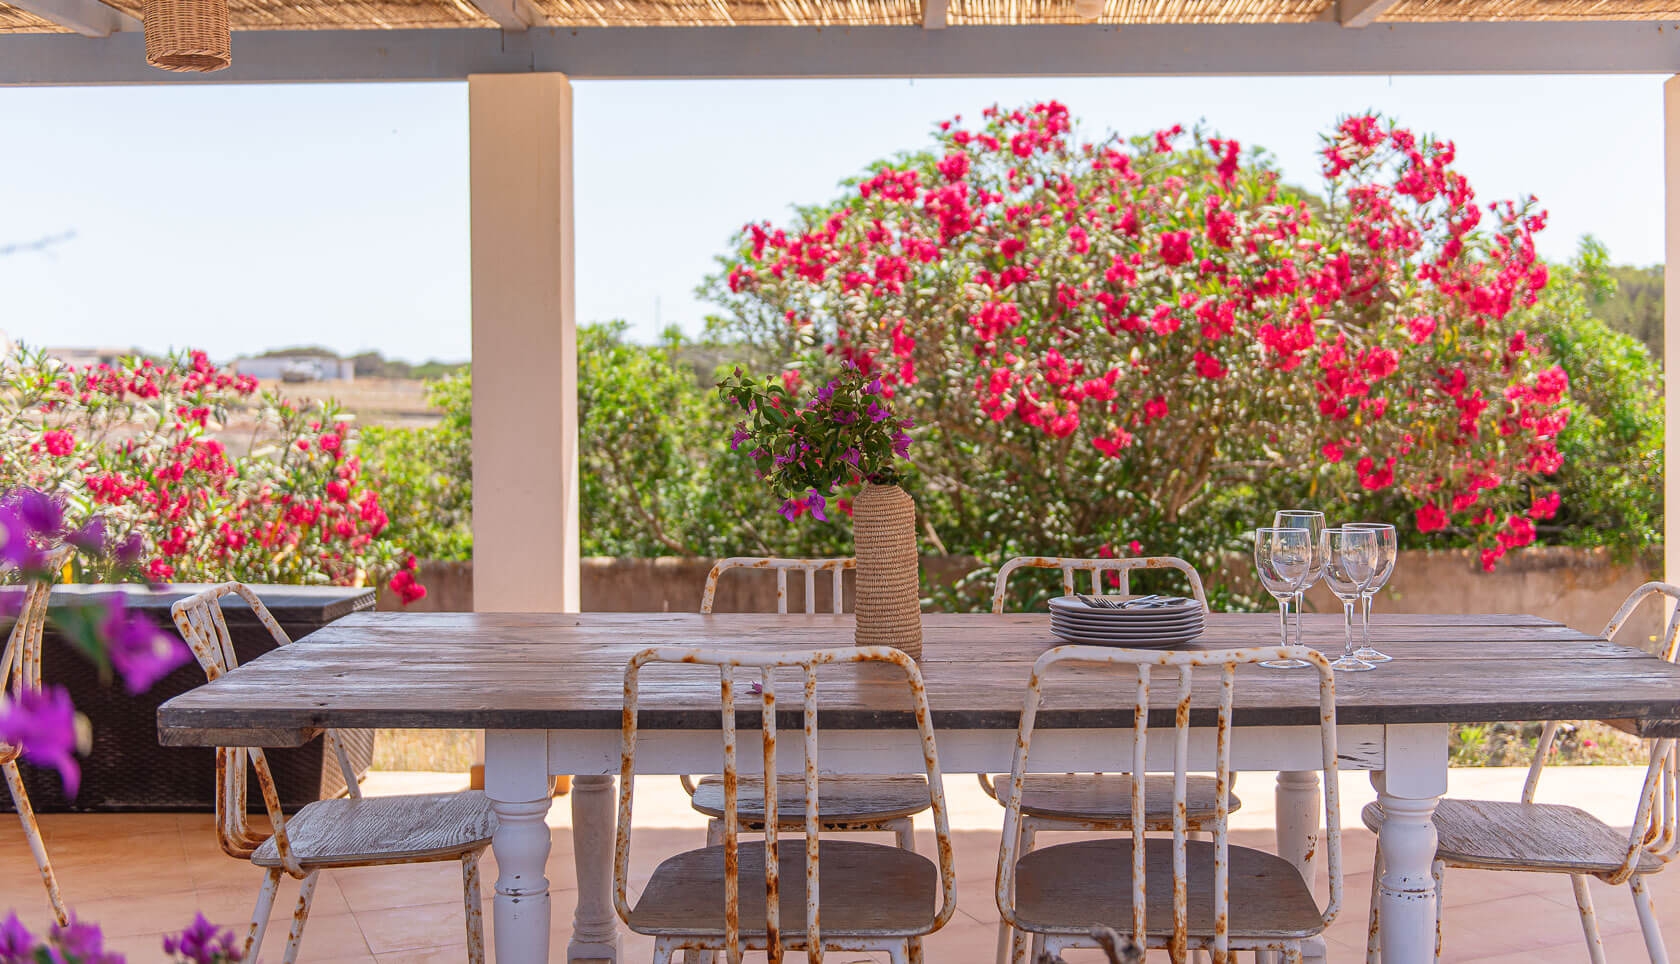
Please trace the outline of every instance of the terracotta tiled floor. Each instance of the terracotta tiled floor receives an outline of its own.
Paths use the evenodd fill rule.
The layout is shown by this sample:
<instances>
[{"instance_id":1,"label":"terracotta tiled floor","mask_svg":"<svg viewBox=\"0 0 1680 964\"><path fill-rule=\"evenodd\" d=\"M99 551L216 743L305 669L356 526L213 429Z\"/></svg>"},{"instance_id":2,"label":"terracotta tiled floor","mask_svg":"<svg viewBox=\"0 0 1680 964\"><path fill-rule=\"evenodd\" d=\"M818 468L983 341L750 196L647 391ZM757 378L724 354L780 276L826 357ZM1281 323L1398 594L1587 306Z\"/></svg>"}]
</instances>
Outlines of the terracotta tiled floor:
<instances>
[{"instance_id":1,"label":"terracotta tiled floor","mask_svg":"<svg viewBox=\"0 0 1680 964\"><path fill-rule=\"evenodd\" d=\"M185 924L199 908L217 922L238 926L248 919L261 874L219 852L208 815L47 815L41 821L64 893L82 917L98 921L133 964L160 961L160 935ZM457 863L325 873L304 940L303 960L325 964L462 961L465 936ZM1458 871L1447 877L1446 961L1508 964L1586 960L1568 883L1563 878ZM992 896L999 810L968 777L948 777L958 870L958 914L927 943L930 964L978 964L992 959L997 915ZM1358 809L1373 796L1364 775L1346 774L1342 780L1346 869L1346 908L1327 936L1331 962L1362 961L1365 911L1370 886L1371 836L1358 826ZM689 809L673 779L646 779L638 784L633 871L645 874L660 857L700 842L703 824ZM1541 797L1582 806L1617 824L1627 822L1642 771L1625 768L1563 768L1548 772ZM49 914L14 816L0 813L0 908L14 908L31 927L44 926ZM554 899L553 960L563 960L575 889L572 877L569 808L562 798L550 814L554 845L548 868ZM1643 945L1625 889L1594 886L1609 961L1644 961ZM1272 782L1268 774L1247 774L1238 783L1246 806L1232 819L1236 842L1268 848L1272 841ZM1514 799L1521 785L1521 770L1454 770L1451 789L1456 795ZM445 775L381 773L369 779L370 794L459 788L461 779ZM1657 904L1671 934L1680 933L1680 869L1654 881ZM626 934L625 964L650 960L650 942ZM277 927L297 889L289 880L277 905ZM484 873L487 917L495 871L492 857ZM263 957L277 961L284 927ZM922 833L923 852L931 850L931 832ZM864 960L866 955L846 954L838 961Z\"/></svg>"}]
</instances>

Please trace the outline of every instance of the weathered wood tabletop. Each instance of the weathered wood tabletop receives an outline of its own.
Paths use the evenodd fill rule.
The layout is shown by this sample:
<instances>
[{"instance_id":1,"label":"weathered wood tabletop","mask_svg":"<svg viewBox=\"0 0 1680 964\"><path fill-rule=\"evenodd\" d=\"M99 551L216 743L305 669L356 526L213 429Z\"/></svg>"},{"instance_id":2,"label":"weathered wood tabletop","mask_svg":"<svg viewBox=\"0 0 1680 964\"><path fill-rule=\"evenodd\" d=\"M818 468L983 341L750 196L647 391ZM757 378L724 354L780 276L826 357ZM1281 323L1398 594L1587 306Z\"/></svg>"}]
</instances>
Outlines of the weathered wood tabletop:
<instances>
[{"instance_id":1,"label":"weathered wood tabletop","mask_svg":"<svg viewBox=\"0 0 1680 964\"><path fill-rule=\"evenodd\" d=\"M616 729L620 724L622 667L634 652L651 645L810 648L845 644L851 637L851 616L719 614L433 614L359 613L166 703L158 713L160 741L170 745L299 743L321 726L522 729ZM1372 672L1337 676L1338 716L1343 725L1608 718L1640 720L1649 735L1669 735L1680 718L1680 669L1644 653L1531 615L1377 615L1373 621L1373 643L1397 659ZM937 728L1014 728L1031 661L1057 641L1044 614L927 614L922 666ZM1316 683L1313 674L1246 666L1239 672L1234 723L1245 726L1317 725ZM902 683L863 672L826 677L819 692L824 729L895 727L910 723ZM711 728L717 725L717 680L703 672L674 670L668 677L647 674L640 695L642 728ZM1043 727L1129 726L1129 698L1116 698L1112 677L1074 675L1054 688L1039 721ZM1215 613L1209 616L1201 648L1252 647L1276 641L1276 615ZM1307 616L1307 643L1329 651L1341 648L1341 619L1332 615ZM779 701L794 726L797 696Z\"/></svg>"}]
</instances>

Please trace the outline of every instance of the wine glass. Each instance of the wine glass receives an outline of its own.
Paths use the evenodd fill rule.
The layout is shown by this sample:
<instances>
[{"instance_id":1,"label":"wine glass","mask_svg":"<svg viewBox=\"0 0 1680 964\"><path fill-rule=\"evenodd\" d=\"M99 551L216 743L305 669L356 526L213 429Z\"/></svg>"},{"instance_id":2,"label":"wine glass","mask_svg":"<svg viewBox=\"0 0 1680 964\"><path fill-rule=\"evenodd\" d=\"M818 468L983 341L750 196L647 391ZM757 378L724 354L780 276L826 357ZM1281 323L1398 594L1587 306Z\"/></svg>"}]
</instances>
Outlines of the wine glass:
<instances>
[{"instance_id":1,"label":"wine glass","mask_svg":"<svg viewBox=\"0 0 1680 964\"><path fill-rule=\"evenodd\" d=\"M1362 646L1353 654L1359 659L1372 664L1389 661L1393 658L1373 648L1370 639L1370 616L1374 595L1386 585L1394 569L1397 559L1397 533L1394 525L1379 523L1347 523L1342 528L1368 529L1377 533L1378 549L1378 569L1367 590L1362 595L1363 625Z\"/></svg>"},{"instance_id":2,"label":"wine glass","mask_svg":"<svg viewBox=\"0 0 1680 964\"><path fill-rule=\"evenodd\" d=\"M1320 580L1325 566L1322 544L1322 534L1326 526L1324 513L1312 510L1282 510L1275 513L1273 527L1301 529L1308 532L1313 554L1313 560L1307 577L1295 594L1295 620L1294 645L1303 645L1302 632L1302 614L1304 610L1304 592Z\"/></svg>"},{"instance_id":3,"label":"wine glass","mask_svg":"<svg viewBox=\"0 0 1680 964\"><path fill-rule=\"evenodd\" d=\"M1323 576L1327 585L1343 604L1344 616L1344 653L1330 665L1338 671L1368 671L1375 667L1356 656L1352 627L1354 601L1360 599L1374 578L1379 564L1377 533L1369 529L1329 528L1323 534L1326 563Z\"/></svg>"},{"instance_id":4,"label":"wine glass","mask_svg":"<svg viewBox=\"0 0 1680 964\"><path fill-rule=\"evenodd\" d=\"M1288 601L1297 597L1312 568L1315 553L1307 529L1269 527L1256 530L1254 557L1261 585L1278 601L1280 621L1280 645L1289 646ZM1311 663L1296 659L1261 661L1262 666L1285 669L1307 667Z\"/></svg>"}]
</instances>

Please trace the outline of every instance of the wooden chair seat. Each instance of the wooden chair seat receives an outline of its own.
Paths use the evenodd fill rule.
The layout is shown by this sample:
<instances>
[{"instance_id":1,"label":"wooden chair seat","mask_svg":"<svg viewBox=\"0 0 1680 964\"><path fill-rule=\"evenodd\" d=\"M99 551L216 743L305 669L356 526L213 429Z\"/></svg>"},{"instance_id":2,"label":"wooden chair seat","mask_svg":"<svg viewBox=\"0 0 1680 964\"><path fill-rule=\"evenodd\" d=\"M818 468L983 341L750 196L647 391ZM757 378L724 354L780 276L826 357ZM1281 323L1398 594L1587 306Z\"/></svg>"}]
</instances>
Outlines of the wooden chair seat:
<instances>
[{"instance_id":1,"label":"wooden chair seat","mask_svg":"<svg viewBox=\"0 0 1680 964\"><path fill-rule=\"evenodd\" d=\"M1021 806L1022 815L1041 819L1130 824L1132 782L1129 774L1031 774L1026 777ZM1174 807L1173 778L1170 774L1154 774L1145 778L1145 810L1146 830L1170 830ZM1213 776L1187 774L1186 805L1187 819L1193 829L1204 823L1211 824L1216 818L1217 784ZM993 779L1000 795L1006 795L1009 784L1008 774ZM1240 800L1231 793L1229 810L1234 812L1242 806Z\"/></svg>"},{"instance_id":2,"label":"wooden chair seat","mask_svg":"<svg viewBox=\"0 0 1680 964\"><path fill-rule=\"evenodd\" d=\"M939 907L940 870L932 860L901 848L850 840L822 839L820 846L821 935L825 938L860 937L914 937L932 932ZM724 939L725 848L717 846L680 853L659 864L626 921L632 930L645 935ZM806 879L804 838L780 840L778 849L780 922L784 941L798 941L806 932ZM739 846L740 932L743 941L766 938L764 887L746 885L747 880L763 880L765 855L762 841L744 841Z\"/></svg>"},{"instance_id":3,"label":"wooden chair seat","mask_svg":"<svg viewBox=\"0 0 1680 964\"><path fill-rule=\"evenodd\" d=\"M458 793L335 799L309 803L284 823L291 848L299 864L307 870L378 863L454 859L488 845L497 825L487 797L479 790ZM275 839L271 837L252 854L251 863L268 869L282 866Z\"/></svg>"},{"instance_id":4,"label":"wooden chair seat","mask_svg":"<svg viewBox=\"0 0 1680 964\"><path fill-rule=\"evenodd\" d=\"M1124 934L1130 932L1132 917L1132 840L1111 838L1044 847L1022 857L1016 864L1016 913L1025 930L1049 933L1088 932L1093 924L1103 923ZM1296 940L1319 934L1325 926L1312 894L1295 867L1283 858L1250 848L1229 847L1230 938ZM1216 928L1213 917L1214 845L1206 841L1186 841L1188 877L1188 934L1211 939ZM1152 838L1146 842L1147 924L1150 936L1171 935L1173 919L1172 841Z\"/></svg>"},{"instance_id":5,"label":"wooden chair seat","mask_svg":"<svg viewBox=\"0 0 1680 964\"><path fill-rule=\"evenodd\" d=\"M918 775L890 775L882 776L819 777L818 790L819 822L825 825L879 824L913 815L930 808L930 795L925 777ZM779 777L777 790L779 825L785 827L803 827L805 812L803 775ZM764 814L762 777L742 777L739 782L737 805L738 820L750 827L762 827ZM724 816L724 790L721 776L711 775L698 780L692 800L693 809L717 820Z\"/></svg>"},{"instance_id":6,"label":"wooden chair seat","mask_svg":"<svg viewBox=\"0 0 1680 964\"><path fill-rule=\"evenodd\" d=\"M1581 874L1611 874L1620 869L1627 855L1628 832L1618 831L1581 809L1549 804L1451 799L1441 799L1434 814L1438 858L1450 865L1464 868ZM1379 804L1371 803L1361 812L1365 825L1374 832L1379 830L1385 818ZM1642 855L1635 874L1656 873L1664 862L1648 852Z\"/></svg>"}]
</instances>

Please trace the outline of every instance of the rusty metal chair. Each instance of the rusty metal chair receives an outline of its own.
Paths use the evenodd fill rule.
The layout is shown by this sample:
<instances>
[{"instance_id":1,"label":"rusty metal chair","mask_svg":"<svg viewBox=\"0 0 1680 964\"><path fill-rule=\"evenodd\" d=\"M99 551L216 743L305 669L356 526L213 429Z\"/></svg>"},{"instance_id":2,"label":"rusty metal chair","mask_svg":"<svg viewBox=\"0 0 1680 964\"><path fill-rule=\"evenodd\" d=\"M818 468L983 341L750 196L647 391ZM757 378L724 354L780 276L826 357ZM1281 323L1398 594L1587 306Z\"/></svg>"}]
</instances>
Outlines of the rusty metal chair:
<instances>
[{"instance_id":1,"label":"rusty metal chair","mask_svg":"<svg viewBox=\"0 0 1680 964\"><path fill-rule=\"evenodd\" d=\"M1437 906L1436 961L1441 957L1442 882L1446 868L1565 874L1570 877L1591 962L1602 964L1606 961L1587 878L1591 876L1612 885L1629 884L1650 961L1668 961L1647 878L1661 871L1680 851L1680 757L1671 738L1650 741L1647 771L1629 832L1619 832L1591 814L1573 807L1536 803L1534 799L1559 723L1551 720L1543 725L1519 802L1441 799L1432 818L1438 838L1434 870ZM1601 635L1612 640L1646 600L1666 600L1669 606L1680 601L1680 586L1652 581L1633 591L1606 625ZM1379 885L1384 862L1379 848L1374 860L1367 963L1380 961ZM1680 609L1668 618L1656 655L1673 663L1680 645ZM1364 824L1378 833L1386 817L1379 804L1373 802L1361 812ZM1631 721L1611 721L1611 725L1634 732Z\"/></svg>"},{"instance_id":2,"label":"rusty metal chair","mask_svg":"<svg viewBox=\"0 0 1680 964\"><path fill-rule=\"evenodd\" d=\"M1338 804L1334 674L1323 656L1306 647L1273 647L1203 652L1134 650L1089 646L1062 646L1044 653L1035 663L1022 712L1007 798L996 885L996 901L1006 925L1031 936L1032 960L1071 947L1096 947L1092 925L1106 924L1143 947L1166 948L1175 964L1182 964L1195 948L1211 951L1214 964L1231 964L1236 950L1281 951L1292 964L1302 961L1302 942L1325 931L1338 912L1342 897L1341 841ZM1190 767L1205 768L1206 761L1191 762L1192 727L1213 728L1213 773L1219 791L1229 778L1233 696L1239 665L1289 657L1310 661L1318 673L1329 899L1322 911L1295 865L1273 854L1229 844L1225 795L1215 792L1211 842L1190 840L1186 811ZM1030 751L1046 676L1064 665L1096 671L1130 669L1135 679L1131 764L1132 773L1171 772L1172 839L1145 839L1152 779L1132 781L1130 836L1054 845L1018 856L1023 800L1029 785ZM1195 705L1191 680L1197 669L1217 671L1217 706ZM1171 720L1170 771L1161 768L1163 753L1149 754L1150 723ZM1173 679L1174 700L1150 713L1151 677L1156 669Z\"/></svg>"},{"instance_id":3,"label":"rusty metal chair","mask_svg":"<svg viewBox=\"0 0 1680 964\"><path fill-rule=\"evenodd\" d=\"M302 881L283 959L288 964L296 961L320 871L330 869L459 860L462 868L469 962L482 964L485 960L478 862L496 827L486 795L479 791L363 798L353 769L335 730L325 729L322 736L341 767L349 797L309 803L288 818L282 811L279 796L262 748L218 747L216 813L217 836L224 852L266 870L245 944L244 960L257 960L282 875L287 874ZM171 615L211 682L239 665L221 606L223 596L240 595L280 646L291 641L255 592L241 583L225 583L173 604ZM270 832L252 826L249 817L247 765L255 771L271 827Z\"/></svg>"},{"instance_id":4,"label":"rusty metal chair","mask_svg":"<svg viewBox=\"0 0 1680 964\"><path fill-rule=\"evenodd\" d=\"M677 950L711 953L722 950L729 964L739 964L746 950L765 951L771 964L779 964L788 950L804 950L809 961L820 964L827 951L885 951L895 964L920 960L921 938L943 927L954 911L955 870L938 757L923 680L914 662L900 650L874 646L780 652L672 648L644 649L629 662L624 679L621 777L614 865L615 908L631 931L655 937L654 964L669 964ZM916 720L939 855L938 862L900 847L849 840L822 840L822 783L818 778L818 667L863 662L887 663L901 670ZM650 663L716 667L720 678L724 805L722 843L670 857L658 865L633 906L628 891L641 670ZM798 785L799 840L780 842L782 794L757 783L764 839L740 843L743 781L737 763L737 670L757 670L759 691L750 697L760 708L763 768L773 772L777 762L776 670L799 669L802 675L801 719L804 774ZM742 878L762 877L765 889L742 891Z\"/></svg>"},{"instance_id":5,"label":"rusty metal chair","mask_svg":"<svg viewBox=\"0 0 1680 964\"><path fill-rule=\"evenodd\" d=\"M0 694L9 691L14 699L41 689L42 639L51 591L50 580L34 580L22 587L22 602L0 658ZM37 822L17 765L23 748L0 743L0 767L21 823L25 839L37 866L55 917L61 926L68 924L68 910L61 896ZM45 568L54 572L66 563L73 551L70 547L60 547L47 555Z\"/></svg>"},{"instance_id":6,"label":"rusty metal chair","mask_svg":"<svg viewBox=\"0 0 1680 964\"><path fill-rule=\"evenodd\" d=\"M1132 779L1129 774L1031 774L1021 803L1021 848L1031 850L1038 831L1128 832L1131 828ZM1115 575L1119 594L1128 595L1132 571L1170 569L1183 573L1194 597L1207 612L1208 604L1200 575L1188 561L1175 557L1106 558L1022 557L1009 560L999 570L993 597L993 613L1003 614L1010 574L1022 568L1060 569L1064 593L1072 596L1077 590L1076 574L1089 573L1092 594L1107 595L1106 576ZM1196 773L1188 777L1186 806L1189 831L1206 831L1216 816L1216 788L1214 778ZM1171 831L1173 814L1170 777L1146 777L1148 806L1145 825L1147 831ZM1012 941L1008 924L1000 921L997 949L997 964L1010 960L1019 961L1025 950L1024 938ZM988 795L1002 803L994 781L988 774L979 774L979 783ZM1240 809L1241 801L1230 793L1234 780L1227 784L1228 810Z\"/></svg>"},{"instance_id":7,"label":"rusty metal chair","mask_svg":"<svg viewBox=\"0 0 1680 964\"><path fill-rule=\"evenodd\" d=\"M823 778L819 820L826 832L890 832L904 849L915 850L912 816L929 808L930 800L926 781L921 775L893 775L885 776L843 776ZM843 613L843 572L856 568L853 558L789 559L762 557L730 557L717 562L708 575L700 610L702 614L711 614L720 574L733 569L772 570L778 575L778 614L788 614L788 572L803 572L805 614L816 613L816 574L832 573L832 613ZM721 844L724 803L721 776L706 776L697 781L686 775L680 778L695 810L709 817L707 845ZM739 814L745 828L754 833L763 831L765 815L752 801L762 796L761 779L747 778L742 787L749 792ZM783 778L780 794L798 799L802 792L798 778ZM786 825L797 828L799 817L791 817Z\"/></svg>"}]
</instances>

